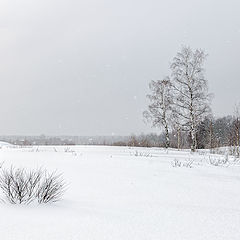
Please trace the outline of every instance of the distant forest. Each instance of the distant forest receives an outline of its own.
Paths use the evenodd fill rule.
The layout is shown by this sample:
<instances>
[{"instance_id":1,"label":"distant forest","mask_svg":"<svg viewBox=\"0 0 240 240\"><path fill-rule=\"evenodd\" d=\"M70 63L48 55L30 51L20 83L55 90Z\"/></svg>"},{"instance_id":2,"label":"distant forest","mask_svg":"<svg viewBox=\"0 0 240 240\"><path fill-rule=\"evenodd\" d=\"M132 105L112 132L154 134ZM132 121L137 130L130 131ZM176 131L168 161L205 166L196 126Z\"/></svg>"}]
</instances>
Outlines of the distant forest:
<instances>
[{"instance_id":1,"label":"distant forest","mask_svg":"<svg viewBox=\"0 0 240 240\"><path fill-rule=\"evenodd\" d=\"M139 134L141 135L119 136L47 136L43 135L39 136L0 136L0 139L16 145L76 145L80 144L85 145L106 145L115 146L150 147L165 147L165 133L158 134L154 133L146 134ZM227 146L237 146L238 144L240 132L240 120L235 116L224 116L226 117L214 118L210 118L206 117L199 125L197 129L197 149L206 149L217 148ZM174 130L169 133L170 139L170 148L178 148L178 136L181 139L179 148L189 148L191 141L191 139L188 132L181 132L181 135L179 136L177 130Z\"/></svg>"}]
</instances>

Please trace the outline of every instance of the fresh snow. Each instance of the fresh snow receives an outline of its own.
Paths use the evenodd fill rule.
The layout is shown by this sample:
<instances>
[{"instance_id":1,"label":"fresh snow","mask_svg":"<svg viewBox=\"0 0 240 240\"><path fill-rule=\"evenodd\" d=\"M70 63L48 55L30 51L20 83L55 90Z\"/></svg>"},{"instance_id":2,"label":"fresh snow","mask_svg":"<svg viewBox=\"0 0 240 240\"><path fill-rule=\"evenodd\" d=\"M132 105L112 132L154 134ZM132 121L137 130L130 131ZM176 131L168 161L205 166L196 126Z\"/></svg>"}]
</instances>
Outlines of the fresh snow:
<instances>
[{"instance_id":1,"label":"fresh snow","mask_svg":"<svg viewBox=\"0 0 240 240\"><path fill-rule=\"evenodd\" d=\"M0 148L2 147L9 146L13 146L11 144L6 142L0 141Z\"/></svg>"},{"instance_id":2,"label":"fresh snow","mask_svg":"<svg viewBox=\"0 0 240 240\"><path fill-rule=\"evenodd\" d=\"M240 166L233 158L230 165L216 166L209 165L209 156L203 152L192 154L187 151L183 151L156 149L120 147L90 146L73 146L69 147L59 146L41 146L42 147L6 148L0 149L0 161L4 162L3 167L13 166L31 168L43 167L51 171L57 170L64 173L64 177L68 183L68 189L62 201L53 204L41 205L31 205L25 206L0 203L0 240L122 240L236 240L240 240ZM184 167L173 167L172 164L176 159L184 163L194 160L192 168Z\"/></svg>"}]
</instances>

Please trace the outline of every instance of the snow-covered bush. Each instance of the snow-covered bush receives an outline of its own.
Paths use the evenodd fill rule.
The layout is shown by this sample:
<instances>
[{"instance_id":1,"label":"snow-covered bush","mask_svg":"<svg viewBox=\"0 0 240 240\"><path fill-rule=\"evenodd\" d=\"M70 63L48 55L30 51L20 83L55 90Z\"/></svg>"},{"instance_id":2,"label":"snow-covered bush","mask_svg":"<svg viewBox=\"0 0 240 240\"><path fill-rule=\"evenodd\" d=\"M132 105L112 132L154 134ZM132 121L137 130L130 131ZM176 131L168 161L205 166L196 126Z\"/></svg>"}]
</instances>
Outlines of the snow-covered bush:
<instances>
[{"instance_id":1,"label":"snow-covered bush","mask_svg":"<svg viewBox=\"0 0 240 240\"><path fill-rule=\"evenodd\" d=\"M175 167L181 167L182 166L182 162L177 159L174 159L174 161L172 161L172 166Z\"/></svg>"},{"instance_id":2,"label":"snow-covered bush","mask_svg":"<svg viewBox=\"0 0 240 240\"><path fill-rule=\"evenodd\" d=\"M66 185L62 177L62 174L58 174L54 172L50 174L45 170L40 169L34 170L27 170L23 168L16 168L12 167L9 169L2 169L0 173L0 187L7 201L13 204L28 204L36 200L39 203L43 203L54 202L60 200L65 190Z\"/></svg>"},{"instance_id":3,"label":"snow-covered bush","mask_svg":"<svg viewBox=\"0 0 240 240\"><path fill-rule=\"evenodd\" d=\"M65 149L64 147L64 152L66 153L70 153L75 156L77 156L77 155L76 151L72 150L70 147L66 147Z\"/></svg>"},{"instance_id":4,"label":"snow-covered bush","mask_svg":"<svg viewBox=\"0 0 240 240\"><path fill-rule=\"evenodd\" d=\"M188 160L183 162L177 159L174 159L171 164L172 164L173 167L181 167L192 168L193 160L191 159Z\"/></svg>"},{"instance_id":5,"label":"snow-covered bush","mask_svg":"<svg viewBox=\"0 0 240 240\"><path fill-rule=\"evenodd\" d=\"M183 164L184 167L190 168L194 167L192 165L194 161L192 160L194 159L190 159L184 163Z\"/></svg>"},{"instance_id":6,"label":"snow-covered bush","mask_svg":"<svg viewBox=\"0 0 240 240\"><path fill-rule=\"evenodd\" d=\"M130 152L131 157L132 156L141 157L152 157L152 155L148 152L140 151L136 150L135 152Z\"/></svg>"},{"instance_id":7,"label":"snow-covered bush","mask_svg":"<svg viewBox=\"0 0 240 240\"><path fill-rule=\"evenodd\" d=\"M62 176L62 174L57 174L56 172L50 173L49 173L45 171L43 179L42 179L37 191L37 195L38 203L42 203L55 202L60 200L66 188L66 185L64 180Z\"/></svg>"},{"instance_id":8,"label":"snow-covered bush","mask_svg":"<svg viewBox=\"0 0 240 240\"><path fill-rule=\"evenodd\" d=\"M209 159L209 163L214 166L229 166L230 162L229 161L229 155L227 154L224 155L226 156L211 156L210 154Z\"/></svg>"}]
</instances>

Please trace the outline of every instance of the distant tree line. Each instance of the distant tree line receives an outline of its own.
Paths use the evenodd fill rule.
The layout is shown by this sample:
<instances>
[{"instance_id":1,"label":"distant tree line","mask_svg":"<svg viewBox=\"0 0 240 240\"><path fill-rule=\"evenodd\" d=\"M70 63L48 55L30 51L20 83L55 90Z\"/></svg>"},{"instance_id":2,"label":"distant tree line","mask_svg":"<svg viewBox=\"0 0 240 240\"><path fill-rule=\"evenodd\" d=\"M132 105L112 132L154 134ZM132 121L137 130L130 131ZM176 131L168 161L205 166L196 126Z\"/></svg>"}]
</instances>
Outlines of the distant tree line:
<instances>
[{"instance_id":1,"label":"distant tree line","mask_svg":"<svg viewBox=\"0 0 240 240\"><path fill-rule=\"evenodd\" d=\"M227 116L215 118L211 116L205 117L198 125L196 131L196 149L211 149L229 146L232 147L232 150L235 155L239 156L240 129L240 119L237 114ZM166 136L164 132L158 134L153 133L149 134L132 135L124 141L118 141L113 143L112 145L117 146L142 147L166 147ZM179 132L177 128L172 128L169 132L169 147L173 148L184 149L191 147L192 141L191 136L189 132L185 131L181 131L179 137Z\"/></svg>"},{"instance_id":2,"label":"distant tree line","mask_svg":"<svg viewBox=\"0 0 240 240\"><path fill-rule=\"evenodd\" d=\"M163 147L164 145L164 136L163 134L159 134L151 133L149 134L143 134L137 135L133 134L125 139L124 141L116 141L111 144L111 145L116 146L120 146L139 147Z\"/></svg>"}]
</instances>

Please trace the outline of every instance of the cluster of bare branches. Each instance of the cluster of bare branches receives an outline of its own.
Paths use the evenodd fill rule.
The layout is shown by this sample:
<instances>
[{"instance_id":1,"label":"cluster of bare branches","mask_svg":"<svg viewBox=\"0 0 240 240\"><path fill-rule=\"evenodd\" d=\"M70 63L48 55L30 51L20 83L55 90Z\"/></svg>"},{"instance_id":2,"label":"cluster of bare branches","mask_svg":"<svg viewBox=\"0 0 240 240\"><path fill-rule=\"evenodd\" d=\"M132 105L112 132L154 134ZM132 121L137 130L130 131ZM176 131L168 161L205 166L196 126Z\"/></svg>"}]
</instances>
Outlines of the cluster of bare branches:
<instances>
[{"instance_id":1,"label":"cluster of bare branches","mask_svg":"<svg viewBox=\"0 0 240 240\"><path fill-rule=\"evenodd\" d=\"M7 201L13 204L28 204L36 200L39 204L59 201L66 189L66 184L63 178L62 174L57 174L57 172L49 173L45 170L41 169L33 170L27 170L23 168L16 168L12 167L9 169L2 169L0 173L0 187Z\"/></svg>"},{"instance_id":2,"label":"cluster of bare branches","mask_svg":"<svg viewBox=\"0 0 240 240\"><path fill-rule=\"evenodd\" d=\"M75 156L77 155L76 151L72 150L70 147L66 147L65 149L64 147L64 152L66 153L70 153Z\"/></svg>"},{"instance_id":3,"label":"cluster of bare branches","mask_svg":"<svg viewBox=\"0 0 240 240\"><path fill-rule=\"evenodd\" d=\"M209 164L210 164L214 166L227 166L227 168L230 164L229 157L227 153L224 157L222 156L209 156Z\"/></svg>"},{"instance_id":4,"label":"cluster of bare branches","mask_svg":"<svg viewBox=\"0 0 240 240\"><path fill-rule=\"evenodd\" d=\"M131 157L132 156L141 157L152 157L152 153L151 155L150 152L138 151L137 150L134 152L130 152Z\"/></svg>"},{"instance_id":5,"label":"cluster of bare branches","mask_svg":"<svg viewBox=\"0 0 240 240\"><path fill-rule=\"evenodd\" d=\"M59 175L57 172L49 173L45 171L44 174L44 176L38 188L36 196L37 196L38 202L39 203L43 203L54 202L59 201L62 197L62 196L66 189L66 184L61 173Z\"/></svg>"},{"instance_id":6,"label":"cluster of bare branches","mask_svg":"<svg viewBox=\"0 0 240 240\"><path fill-rule=\"evenodd\" d=\"M181 161L177 159L173 159L175 160L171 162L173 163L171 163L173 167L181 167L192 168L193 166L192 167L193 163L193 159L190 159L184 162Z\"/></svg>"}]
</instances>

